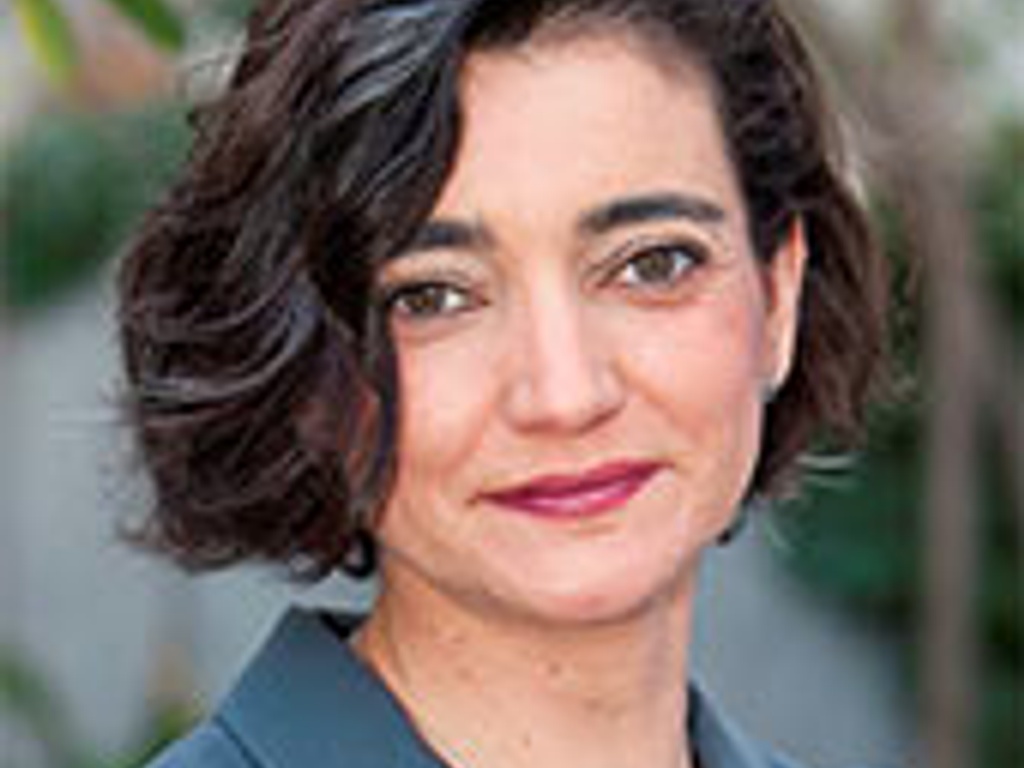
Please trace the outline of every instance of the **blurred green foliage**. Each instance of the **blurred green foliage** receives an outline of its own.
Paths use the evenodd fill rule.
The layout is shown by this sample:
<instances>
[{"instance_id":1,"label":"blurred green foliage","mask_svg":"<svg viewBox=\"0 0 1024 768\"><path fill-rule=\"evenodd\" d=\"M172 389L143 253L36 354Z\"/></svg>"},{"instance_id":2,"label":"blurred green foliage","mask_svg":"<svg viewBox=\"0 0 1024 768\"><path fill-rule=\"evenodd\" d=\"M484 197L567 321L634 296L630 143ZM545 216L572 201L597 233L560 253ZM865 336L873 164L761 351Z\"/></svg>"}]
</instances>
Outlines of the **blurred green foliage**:
<instances>
[{"instance_id":1,"label":"blurred green foliage","mask_svg":"<svg viewBox=\"0 0 1024 768\"><path fill-rule=\"evenodd\" d=\"M37 670L27 662L24 654L19 654L10 649L0 647L0 715L17 724L43 747L48 763L55 765L80 765L81 761L67 723L66 714Z\"/></svg>"},{"instance_id":2,"label":"blurred green foliage","mask_svg":"<svg viewBox=\"0 0 1024 768\"><path fill-rule=\"evenodd\" d=\"M0 222L4 234L0 245L0 267L6 286L8 303L17 313L43 304L90 273L116 249L143 211L155 202L163 185L184 154L187 139L182 111L177 106L155 105L110 115L70 111L36 116L0 159Z\"/></svg>"},{"instance_id":3,"label":"blurred green foliage","mask_svg":"<svg viewBox=\"0 0 1024 768\"><path fill-rule=\"evenodd\" d=\"M75 69L79 56L78 46L71 29L71 25L60 6L52 0L13 0L13 12L28 46L51 79L56 82L65 82L69 80Z\"/></svg>"},{"instance_id":4,"label":"blurred green foliage","mask_svg":"<svg viewBox=\"0 0 1024 768\"><path fill-rule=\"evenodd\" d=\"M175 7L164 0L105 0L107 4L113 6L126 18L131 21L146 34L151 42L169 51L178 51L184 46L186 39L186 31L184 22Z\"/></svg>"},{"instance_id":5,"label":"blurred green foliage","mask_svg":"<svg viewBox=\"0 0 1024 768\"><path fill-rule=\"evenodd\" d=\"M786 536L794 544L788 562L812 587L870 617L890 631L906 654L908 679L917 674L912 664L920 645L916 636L921 612L920 571L924 501L924 466L927 384L916 381L909 395L875 413L866 447L850 475L812 477L804 494L780 520ZM978 530L982 563L976 618L983 662L980 766L1024 766L1024 731L1020 730L1024 699L1024 584L1010 485L1010 462L997 451L990 418L978 437L982 487ZM976 217L986 283L997 313L1013 326L1013 339L1019 339L1024 323L1024 149L1024 122L999 126L973 180L972 206ZM897 378L917 369L921 351L920 311L912 302L898 308L896 328ZM911 280L912 271L906 263L898 220L891 214L880 215L897 269L897 283Z\"/></svg>"},{"instance_id":6,"label":"blurred green foliage","mask_svg":"<svg viewBox=\"0 0 1024 768\"><path fill-rule=\"evenodd\" d=\"M197 715L186 702L173 701L155 702L147 711L136 738L122 756L111 758L98 754L86 744L76 732L63 704L25 653L0 646L0 718L19 727L19 732L23 733L41 747L46 764L61 768L138 768L144 765L169 743L196 723Z\"/></svg>"},{"instance_id":7,"label":"blurred green foliage","mask_svg":"<svg viewBox=\"0 0 1024 768\"><path fill-rule=\"evenodd\" d=\"M975 186L974 206L978 216L979 236L986 254L984 265L991 293L999 303L1001 311L1009 314L1016 330L1024 328L1024 121L1004 123L996 132L992 147L982 165L982 174Z\"/></svg>"},{"instance_id":8,"label":"blurred green foliage","mask_svg":"<svg viewBox=\"0 0 1024 768\"><path fill-rule=\"evenodd\" d=\"M67 82L73 74L79 58L79 49L61 0L11 0L14 17L30 50L53 81L59 84ZM178 51L185 45L187 28L179 14L167 0L103 0L141 30L152 43L169 51Z\"/></svg>"}]
</instances>

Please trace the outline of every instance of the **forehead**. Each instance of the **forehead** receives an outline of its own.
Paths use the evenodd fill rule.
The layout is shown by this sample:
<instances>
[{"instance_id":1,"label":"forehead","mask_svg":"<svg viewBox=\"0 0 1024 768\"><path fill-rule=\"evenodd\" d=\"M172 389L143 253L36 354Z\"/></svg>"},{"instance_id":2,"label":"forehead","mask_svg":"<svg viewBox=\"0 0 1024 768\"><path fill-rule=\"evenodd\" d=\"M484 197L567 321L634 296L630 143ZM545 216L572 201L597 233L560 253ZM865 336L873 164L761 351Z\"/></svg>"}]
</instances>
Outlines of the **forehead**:
<instances>
[{"instance_id":1,"label":"forehead","mask_svg":"<svg viewBox=\"0 0 1024 768\"><path fill-rule=\"evenodd\" d=\"M474 52L465 61L460 88L462 131L456 162L436 207L446 213L479 215L494 210L557 209L556 203L605 196L621 196L642 189L669 189L683 185L722 198L736 197L733 175L721 130L711 78L695 59L670 54L636 34L614 33L542 37L519 46Z\"/></svg>"}]
</instances>

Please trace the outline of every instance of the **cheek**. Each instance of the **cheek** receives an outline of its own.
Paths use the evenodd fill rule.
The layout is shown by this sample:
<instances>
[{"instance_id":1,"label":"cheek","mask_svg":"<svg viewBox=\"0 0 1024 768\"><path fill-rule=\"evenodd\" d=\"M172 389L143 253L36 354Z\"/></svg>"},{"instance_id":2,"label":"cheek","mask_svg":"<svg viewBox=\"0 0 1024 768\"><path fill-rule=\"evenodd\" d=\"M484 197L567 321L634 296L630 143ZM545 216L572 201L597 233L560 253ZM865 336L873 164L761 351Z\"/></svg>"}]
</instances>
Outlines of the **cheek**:
<instances>
[{"instance_id":1,"label":"cheek","mask_svg":"<svg viewBox=\"0 0 1024 768\"><path fill-rule=\"evenodd\" d=\"M633 344L630 358L635 386L654 411L654 418L663 424L672 451L679 459L686 475L697 481L687 492L691 499L708 494L702 505L727 512L745 490L760 442L762 404L761 395L765 349L763 312L758 301L711 301L700 311L683 311L676 317L668 317L642 336L646 341Z\"/></svg>"},{"instance_id":2,"label":"cheek","mask_svg":"<svg viewBox=\"0 0 1024 768\"><path fill-rule=\"evenodd\" d=\"M467 553L460 547L472 547L472 521L464 505L473 492L471 479L475 456L479 456L487 425L492 422L494 394L487 388L491 380L480 373L490 369L480 350L466 344L434 344L399 348L400 433L398 443L397 475L389 498L378 521L377 534L394 560L419 571L424 566L438 578L454 578Z\"/></svg>"},{"instance_id":3,"label":"cheek","mask_svg":"<svg viewBox=\"0 0 1024 768\"><path fill-rule=\"evenodd\" d=\"M400 483L406 478L417 482L456 476L456 470L468 461L482 437L493 397L481 372L490 369L482 361L481 352L462 345L439 344L420 349L410 348L399 354L399 385L401 409L399 445Z\"/></svg>"},{"instance_id":4,"label":"cheek","mask_svg":"<svg viewBox=\"0 0 1024 768\"><path fill-rule=\"evenodd\" d=\"M758 397L765 363L764 318L758 301L733 300L726 297L700 308L688 308L675 315L665 315L655 326L627 331L630 342L628 360L643 372L637 376L658 392L658 399L693 411L697 416L707 413L728 411L740 403Z\"/></svg>"}]
</instances>

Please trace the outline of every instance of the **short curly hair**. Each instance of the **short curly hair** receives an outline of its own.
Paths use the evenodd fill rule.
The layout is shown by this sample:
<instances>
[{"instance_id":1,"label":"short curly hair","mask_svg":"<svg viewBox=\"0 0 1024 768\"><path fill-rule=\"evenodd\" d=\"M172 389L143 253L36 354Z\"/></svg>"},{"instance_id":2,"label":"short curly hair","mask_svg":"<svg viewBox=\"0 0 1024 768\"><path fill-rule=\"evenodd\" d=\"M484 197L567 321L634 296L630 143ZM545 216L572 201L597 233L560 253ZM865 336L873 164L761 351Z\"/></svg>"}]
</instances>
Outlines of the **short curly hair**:
<instances>
[{"instance_id":1,"label":"short curly hair","mask_svg":"<svg viewBox=\"0 0 1024 768\"><path fill-rule=\"evenodd\" d=\"M429 214L453 165L460 135L458 82L464 59L474 51L517 46L556 23L581 30L624 26L703 65L715 90L720 119L749 213L751 240L760 259L768 261L798 220L810 245L796 355L789 379L768 408L762 450L748 496L775 496L795 478L798 459L822 434L841 444L856 439L883 345L885 292L883 265L861 204L849 186L840 135L802 38L773 0L291 0L265 0L251 16L243 52L221 97L196 113L194 146L179 178L143 224L123 258L119 278L120 330L126 373L125 406L154 489L155 509L133 533L135 540L191 569L210 569L250 560L283 564L297 577L316 579L350 563L349 557L393 483L399 412L394 349L373 286L376 266L407 245Z\"/></svg>"}]
</instances>

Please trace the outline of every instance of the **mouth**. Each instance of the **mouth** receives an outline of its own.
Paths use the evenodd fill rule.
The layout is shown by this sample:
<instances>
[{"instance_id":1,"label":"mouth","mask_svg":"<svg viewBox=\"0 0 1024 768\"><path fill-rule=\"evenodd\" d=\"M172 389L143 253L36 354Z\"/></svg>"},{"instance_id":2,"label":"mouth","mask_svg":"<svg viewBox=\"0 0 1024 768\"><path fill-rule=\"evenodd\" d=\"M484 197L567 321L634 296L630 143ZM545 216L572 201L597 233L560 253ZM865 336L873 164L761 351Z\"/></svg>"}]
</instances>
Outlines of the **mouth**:
<instances>
[{"instance_id":1,"label":"mouth","mask_svg":"<svg viewBox=\"0 0 1024 768\"><path fill-rule=\"evenodd\" d=\"M661 468L662 464L646 461L626 461L606 464L579 474L548 475L536 477L528 482L484 494L484 500L510 511L550 519L578 519L596 516L621 507L640 492Z\"/></svg>"}]
</instances>

